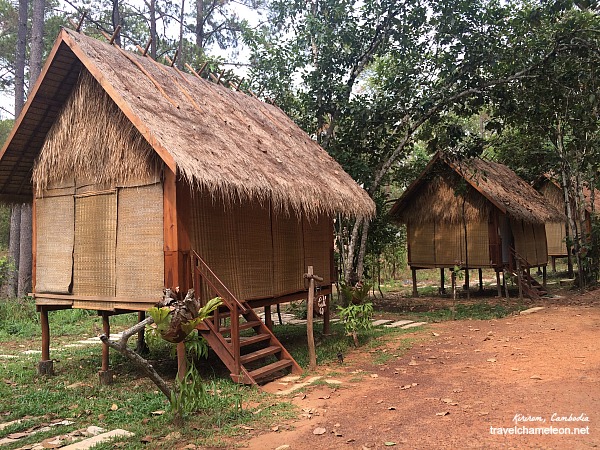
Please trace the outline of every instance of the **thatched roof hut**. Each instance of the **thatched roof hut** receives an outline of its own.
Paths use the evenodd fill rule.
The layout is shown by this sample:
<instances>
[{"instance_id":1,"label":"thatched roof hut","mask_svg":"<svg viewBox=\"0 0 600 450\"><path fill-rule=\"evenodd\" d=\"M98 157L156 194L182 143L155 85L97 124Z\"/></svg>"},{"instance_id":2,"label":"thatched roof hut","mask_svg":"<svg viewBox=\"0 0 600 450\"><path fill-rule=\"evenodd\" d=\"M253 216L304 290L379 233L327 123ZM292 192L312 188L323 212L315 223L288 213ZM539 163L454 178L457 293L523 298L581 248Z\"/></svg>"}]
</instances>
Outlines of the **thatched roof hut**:
<instances>
[{"instance_id":1,"label":"thatched roof hut","mask_svg":"<svg viewBox=\"0 0 600 450\"><path fill-rule=\"evenodd\" d=\"M399 222L407 225L409 253L409 264L415 268L461 266L470 268L493 267L499 270L509 260L508 247L512 246L533 265L546 265L547 259L544 226L546 222L563 220L562 214L545 202L542 196L506 166L498 163L477 158L464 161L454 161L438 152L432 159L423 172L407 189L392 207L390 214Z\"/></svg>"},{"instance_id":2,"label":"thatched roof hut","mask_svg":"<svg viewBox=\"0 0 600 450\"><path fill-rule=\"evenodd\" d=\"M271 342L270 352L245 357L251 361L275 354L286 361L258 373L263 376L293 363L251 309L307 297L303 275L310 265L321 279L322 295L327 295L335 278L333 256L333 218L337 215L371 217L376 207L365 191L316 143L276 106L265 104L258 99L201 78L69 30L61 31L40 77L0 154L0 200L7 202L34 202L34 297L42 315L56 308L86 308L111 313L145 310L157 303L165 286L185 293L192 284L202 300L220 295L232 317L227 339L220 335L218 317L213 326L201 331L238 379L250 382L255 378L243 368L235 310L261 335L256 339Z\"/></svg>"}]
</instances>

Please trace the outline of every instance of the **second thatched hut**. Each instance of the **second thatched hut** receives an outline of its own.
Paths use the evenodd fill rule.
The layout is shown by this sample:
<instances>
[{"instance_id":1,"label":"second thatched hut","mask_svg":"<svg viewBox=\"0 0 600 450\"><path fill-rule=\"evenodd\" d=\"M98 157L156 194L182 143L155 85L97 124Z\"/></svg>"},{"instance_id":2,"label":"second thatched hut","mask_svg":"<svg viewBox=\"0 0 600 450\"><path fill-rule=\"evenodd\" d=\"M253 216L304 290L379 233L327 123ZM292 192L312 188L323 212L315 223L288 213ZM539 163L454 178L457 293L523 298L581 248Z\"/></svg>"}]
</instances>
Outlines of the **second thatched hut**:
<instances>
[{"instance_id":1,"label":"second thatched hut","mask_svg":"<svg viewBox=\"0 0 600 450\"><path fill-rule=\"evenodd\" d=\"M390 213L393 218L407 227L408 261L413 273L413 294L417 295L416 282L416 270L426 268L440 268L443 276L443 269L458 267L462 269L491 268L496 271L499 294L500 290L500 273L507 270L516 274L517 256L525 268L540 267L545 269L548 259L545 228L547 222L564 222L564 216L545 201L539 193L507 167L498 163L477 158L459 161L437 152L423 172L406 190L393 206Z\"/></svg>"}]
</instances>

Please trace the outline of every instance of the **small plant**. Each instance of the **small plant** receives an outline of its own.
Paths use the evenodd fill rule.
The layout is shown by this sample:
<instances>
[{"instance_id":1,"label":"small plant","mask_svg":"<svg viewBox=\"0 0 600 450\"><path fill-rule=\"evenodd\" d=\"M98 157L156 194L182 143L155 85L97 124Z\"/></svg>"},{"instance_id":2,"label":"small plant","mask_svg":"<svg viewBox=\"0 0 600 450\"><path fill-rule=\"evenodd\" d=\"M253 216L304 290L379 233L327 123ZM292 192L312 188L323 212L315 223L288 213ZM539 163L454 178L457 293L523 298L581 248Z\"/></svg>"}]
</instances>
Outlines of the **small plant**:
<instances>
[{"instance_id":1,"label":"small plant","mask_svg":"<svg viewBox=\"0 0 600 450\"><path fill-rule=\"evenodd\" d=\"M343 283L339 283L340 291L342 299L342 306L346 307L351 304L358 305L363 304L368 299L370 290L372 285L365 283L366 284L359 283L355 286L348 285Z\"/></svg>"},{"instance_id":2,"label":"small plant","mask_svg":"<svg viewBox=\"0 0 600 450\"><path fill-rule=\"evenodd\" d=\"M344 308L342 307L338 307L339 314L341 319L344 323L347 335L352 336L356 347L359 347L358 337L358 333L361 329L365 331L372 328L373 303L353 304L352 303Z\"/></svg>"}]
</instances>

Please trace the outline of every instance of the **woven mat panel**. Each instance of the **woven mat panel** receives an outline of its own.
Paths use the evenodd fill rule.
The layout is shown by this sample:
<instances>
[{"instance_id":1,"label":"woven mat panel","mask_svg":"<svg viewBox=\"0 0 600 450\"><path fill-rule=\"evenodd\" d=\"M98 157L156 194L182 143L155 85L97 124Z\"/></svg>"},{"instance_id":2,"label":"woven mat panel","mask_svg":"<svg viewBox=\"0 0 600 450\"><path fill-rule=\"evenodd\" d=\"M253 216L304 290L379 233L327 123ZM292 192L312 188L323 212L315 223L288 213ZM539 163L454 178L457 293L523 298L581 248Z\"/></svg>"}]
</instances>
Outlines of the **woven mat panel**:
<instances>
[{"instance_id":1,"label":"woven mat panel","mask_svg":"<svg viewBox=\"0 0 600 450\"><path fill-rule=\"evenodd\" d=\"M278 296L299 291L304 289L304 282L303 275L307 269L304 266L304 256L302 222L293 213L289 216L283 214L272 216L273 250L273 271L274 295Z\"/></svg>"},{"instance_id":2,"label":"woven mat panel","mask_svg":"<svg viewBox=\"0 0 600 450\"><path fill-rule=\"evenodd\" d=\"M117 194L113 193L80 197L75 197L75 230L73 294L78 295L103 296L115 297L116 278L115 267L117 211Z\"/></svg>"},{"instance_id":3,"label":"woven mat panel","mask_svg":"<svg viewBox=\"0 0 600 450\"><path fill-rule=\"evenodd\" d=\"M467 225L467 237L468 259L469 267L488 267L491 263L489 249L489 228L487 222L469 222Z\"/></svg>"},{"instance_id":4,"label":"woven mat panel","mask_svg":"<svg viewBox=\"0 0 600 450\"><path fill-rule=\"evenodd\" d=\"M214 203L210 198L199 195L192 197L191 214L192 229L190 233L190 239L192 243L192 247L207 263L213 271L235 296L240 296L240 279L237 269L238 254L237 231L232 209L219 202ZM204 299L216 296L206 288L200 293Z\"/></svg>"},{"instance_id":5,"label":"woven mat panel","mask_svg":"<svg viewBox=\"0 0 600 450\"><path fill-rule=\"evenodd\" d=\"M163 215L163 192L161 183L142 187L121 188L118 192L118 212L116 262L116 297L122 297L134 296L140 298L160 299L164 285Z\"/></svg>"},{"instance_id":6,"label":"woven mat panel","mask_svg":"<svg viewBox=\"0 0 600 450\"><path fill-rule=\"evenodd\" d=\"M435 223L435 249L434 254L435 258L434 263L441 266L453 266L464 261L464 235L462 231L462 225L453 223Z\"/></svg>"},{"instance_id":7,"label":"woven mat panel","mask_svg":"<svg viewBox=\"0 0 600 450\"><path fill-rule=\"evenodd\" d=\"M540 224L532 225L535 241L536 264L540 265L547 264L548 260L548 253L547 240L545 232L545 225Z\"/></svg>"},{"instance_id":8,"label":"woven mat panel","mask_svg":"<svg viewBox=\"0 0 600 450\"><path fill-rule=\"evenodd\" d=\"M304 274L309 266L312 265L314 274L324 278L323 285L330 284L332 275L330 272L331 258L331 249L333 245L333 219L323 215L316 219L311 219L303 218L304 256Z\"/></svg>"},{"instance_id":9,"label":"woven mat panel","mask_svg":"<svg viewBox=\"0 0 600 450\"><path fill-rule=\"evenodd\" d=\"M257 202L248 202L240 205L236 204L233 208L237 234L238 258L234 265L240 278L240 297L246 300L269 297L273 297L273 246L271 230L271 217L269 208L264 208Z\"/></svg>"},{"instance_id":10,"label":"woven mat panel","mask_svg":"<svg viewBox=\"0 0 600 450\"><path fill-rule=\"evenodd\" d=\"M566 256L567 252L565 240L566 235L564 223L546 223L545 228L547 241L548 253L551 256Z\"/></svg>"},{"instance_id":11,"label":"woven mat panel","mask_svg":"<svg viewBox=\"0 0 600 450\"><path fill-rule=\"evenodd\" d=\"M521 254L527 259L530 264L536 264L538 260L536 250L536 241L533 226L532 224L523 223L523 234L525 252Z\"/></svg>"},{"instance_id":12,"label":"woven mat panel","mask_svg":"<svg viewBox=\"0 0 600 450\"><path fill-rule=\"evenodd\" d=\"M521 221L510 220L510 227L513 235L514 241L514 248L521 256L526 257L526 252L527 250L525 241L525 237L523 229L523 225Z\"/></svg>"},{"instance_id":13,"label":"woven mat panel","mask_svg":"<svg viewBox=\"0 0 600 450\"><path fill-rule=\"evenodd\" d=\"M69 289L72 281L73 265L74 230L74 199L72 195L38 198L36 202L36 234L37 244L36 277L35 284L37 293L70 294Z\"/></svg>"},{"instance_id":14,"label":"woven mat panel","mask_svg":"<svg viewBox=\"0 0 600 450\"><path fill-rule=\"evenodd\" d=\"M411 224L407 227L408 233L407 237L410 248L410 260L408 261L409 265L434 265L436 261L435 252L435 228L434 223L430 222L429 223L415 224Z\"/></svg>"}]
</instances>

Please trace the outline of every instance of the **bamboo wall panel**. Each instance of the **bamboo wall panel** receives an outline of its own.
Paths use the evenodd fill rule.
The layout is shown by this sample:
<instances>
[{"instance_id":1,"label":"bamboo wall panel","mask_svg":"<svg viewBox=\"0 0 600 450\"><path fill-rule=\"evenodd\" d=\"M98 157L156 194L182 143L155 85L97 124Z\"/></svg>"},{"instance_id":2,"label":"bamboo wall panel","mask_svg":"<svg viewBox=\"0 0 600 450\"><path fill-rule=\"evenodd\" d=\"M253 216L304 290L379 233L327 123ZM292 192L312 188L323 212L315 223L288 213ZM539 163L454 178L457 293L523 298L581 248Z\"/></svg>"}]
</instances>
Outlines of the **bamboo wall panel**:
<instances>
[{"instance_id":1,"label":"bamboo wall panel","mask_svg":"<svg viewBox=\"0 0 600 450\"><path fill-rule=\"evenodd\" d=\"M545 232L545 225L536 224L532 226L534 233L535 238L536 256L536 264L539 265L547 264L548 260L548 255L547 238Z\"/></svg>"},{"instance_id":2,"label":"bamboo wall panel","mask_svg":"<svg viewBox=\"0 0 600 450\"><path fill-rule=\"evenodd\" d=\"M467 224L467 233L468 263L469 267L486 267L491 265L491 262L489 250L489 227L487 222L471 222ZM464 250L464 243L462 247Z\"/></svg>"},{"instance_id":3,"label":"bamboo wall panel","mask_svg":"<svg viewBox=\"0 0 600 450\"><path fill-rule=\"evenodd\" d=\"M527 252L526 237L524 232L523 227L522 221L518 221L510 220L510 226L514 240L514 249L523 257L527 259Z\"/></svg>"},{"instance_id":4,"label":"bamboo wall panel","mask_svg":"<svg viewBox=\"0 0 600 450\"><path fill-rule=\"evenodd\" d=\"M75 196L75 227L74 260L73 291L75 295L115 296L116 275L115 266L117 215L117 196L115 192L98 195Z\"/></svg>"},{"instance_id":5,"label":"bamboo wall panel","mask_svg":"<svg viewBox=\"0 0 600 450\"><path fill-rule=\"evenodd\" d=\"M227 207L221 203L213 202L211 198L197 193L192 199L191 211L192 227L190 231L190 238L192 246L227 287L237 296L240 292L240 285L238 257L237 228L233 218L233 212L232 207ZM205 299L214 295L205 289L202 294Z\"/></svg>"},{"instance_id":6,"label":"bamboo wall panel","mask_svg":"<svg viewBox=\"0 0 600 450\"><path fill-rule=\"evenodd\" d=\"M164 272L163 233L163 200L162 183L147 186L124 188L118 190L118 212L116 259L116 297L127 297L132 296L159 300L162 295Z\"/></svg>"},{"instance_id":7,"label":"bamboo wall panel","mask_svg":"<svg viewBox=\"0 0 600 450\"><path fill-rule=\"evenodd\" d=\"M556 222L554 223L547 223L545 226L546 235L547 239L548 255L551 256L566 256L567 252L565 240L566 235L565 224L561 222Z\"/></svg>"},{"instance_id":8,"label":"bamboo wall panel","mask_svg":"<svg viewBox=\"0 0 600 450\"><path fill-rule=\"evenodd\" d=\"M462 231L462 226L457 224L443 224L435 224L434 236L435 246L434 259L427 263L430 264L449 266L460 265L464 260L464 234Z\"/></svg>"},{"instance_id":9,"label":"bamboo wall panel","mask_svg":"<svg viewBox=\"0 0 600 450\"><path fill-rule=\"evenodd\" d=\"M423 223L425 224L411 225L407 227L408 237L408 243L410 247L410 259L409 264L417 266L422 265L435 265L435 227L433 223Z\"/></svg>"},{"instance_id":10,"label":"bamboo wall panel","mask_svg":"<svg viewBox=\"0 0 600 450\"><path fill-rule=\"evenodd\" d=\"M314 269L314 274L322 277L324 280L321 284L329 284L331 280L330 266L331 248L333 245L332 224L332 220L325 216L321 216L316 220L308 220L304 218L302 223L304 240L304 270L301 274L306 273L308 266L312 265Z\"/></svg>"},{"instance_id":11,"label":"bamboo wall panel","mask_svg":"<svg viewBox=\"0 0 600 450\"><path fill-rule=\"evenodd\" d=\"M239 285L239 296L245 300L269 297L273 295L273 245L271 231L271 221L270 208L264 208L257 202L249 202L234 206L234 213L228 217L234 220L237 234L238 257L231 269L237 271L241 281Z\"/></svg>"},{"instance_id":12,"label":"bamboo wall panel","mask_svg":"<svg viewBox=\"0 0 600 450\"><path fill-rule=\"evenodd\" d=\"M299 291L304 289L304 284L303 275L306 269L304 266L304 246L303 239L302 224L295 215L290 215L281 214L272 216L273 254L273 279L274 295L278 296Z\"/></svg>"},{"instance_id":13,"label":"bamboo wall panel","mask_svg":"<svg viewBox=\"0 0 600 450\"><path fill-rule=\"evenodd\" d=\"M73 269L74 225L74 199L72 195L64 196L51 196L36 199L36 220L37 248L36 273L36 292L45 293L68 294L71 286Z\"/></svg>"}]
</instances>

